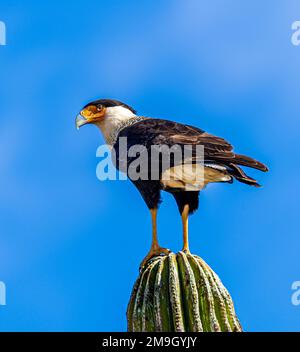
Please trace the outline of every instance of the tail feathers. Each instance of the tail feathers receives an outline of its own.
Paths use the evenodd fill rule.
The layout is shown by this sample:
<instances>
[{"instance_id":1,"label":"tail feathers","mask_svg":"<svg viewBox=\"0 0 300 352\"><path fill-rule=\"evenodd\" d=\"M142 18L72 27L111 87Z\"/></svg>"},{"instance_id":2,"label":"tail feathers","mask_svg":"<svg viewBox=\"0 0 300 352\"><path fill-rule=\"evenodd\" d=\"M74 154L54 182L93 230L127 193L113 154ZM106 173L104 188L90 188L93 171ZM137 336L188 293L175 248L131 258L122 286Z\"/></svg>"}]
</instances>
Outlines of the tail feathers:
<instances>
[{"instance_id":1,"label":"tail feathers","mask_svg":"<svg viewBox=\"0 0 300 352\"><path fill-rule=\"evenodd\" d=\"M264 172L268 171L268 167L262 163L252 158L245 156L246 155L235 154L234 163L240 165L257 169Z\"/></svg>"},{"instance_id":2,"label":"tail feathers","mask_svg":"<svg viewBox=\"0 0 300 352\"><path fill-rule=\"evenodd\" d=\"M229 164L230 169L228 169L229 174L235 178L237 180L243 183L256 187L261 187L261 186L257 181L246 174L240 167L236 165L231 163L232 164Z\"/></svg>"}]
</instances>

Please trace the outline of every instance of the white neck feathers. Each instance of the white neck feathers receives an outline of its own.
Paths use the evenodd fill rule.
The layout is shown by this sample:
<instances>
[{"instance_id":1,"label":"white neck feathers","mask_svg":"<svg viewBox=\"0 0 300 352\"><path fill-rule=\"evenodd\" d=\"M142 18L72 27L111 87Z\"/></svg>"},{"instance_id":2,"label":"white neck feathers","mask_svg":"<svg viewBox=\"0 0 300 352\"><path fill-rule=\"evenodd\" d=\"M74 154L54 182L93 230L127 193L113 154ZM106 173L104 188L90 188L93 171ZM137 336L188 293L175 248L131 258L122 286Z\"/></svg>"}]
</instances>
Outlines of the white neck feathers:
<instances>
[{"instance_id":1,"label":"white neck feathers","mask_svg":"<svg viewBox=\"0 0 300 352\"><path fill-rule=\"evenodd\" d=\"M142 119L136 115L130 110L122 106L116 106L114 107L110 107L106 108L106 111L104 119L96 124L101 131L106 141L106 143L112 146L115 142L120 131L124 128Z\"/></svg>"}]
</instances>

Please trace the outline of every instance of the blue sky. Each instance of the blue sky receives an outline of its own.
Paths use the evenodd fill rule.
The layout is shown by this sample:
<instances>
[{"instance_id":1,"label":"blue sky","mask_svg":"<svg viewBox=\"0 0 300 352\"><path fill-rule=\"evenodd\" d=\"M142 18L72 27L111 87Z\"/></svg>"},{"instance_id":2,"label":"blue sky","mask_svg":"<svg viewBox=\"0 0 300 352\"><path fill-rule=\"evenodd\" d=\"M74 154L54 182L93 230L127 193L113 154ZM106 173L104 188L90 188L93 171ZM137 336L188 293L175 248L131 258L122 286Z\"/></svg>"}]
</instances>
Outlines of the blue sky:
<instances>
[{"instance_id":1,"label":"blue sky","mask_svg":"<svg viewBox=\"0 0 300 352\"><path fill-rule=\"evenodd\" d=\"M192 251L200 255L218 274L233 297L238 315L246 331L300 330L300 306L291 305L291 284L300 279L299 260L300 243L299 206L300 191L298 178L300 167L298 162L300 117L299 92L300 72L299 68L300 48L291 44L291 24L300 18L300 7L298 1L224 1L220 0L200 1L65 1L26 1L0 2L0 19L7 25L7 46L0 46L0 107L1 111L0 148L0 279L7 285L7 306L0 306L0 331L124 331L126 327L125 312L131 289L138 272L139 263L149 249L151 237L150 216L138 193L129 182L100 182L96 177L96 149L104 141L95 128L87 127L78 132L74 129L74 119L81 106L93 98L117 98L135 107L140 114L171 119L195 125L229 140L238 152L252 156L268 164L270 173L251 172L265 186L259 190L242 184L209 186L200 199L200 211L190 219L190 241ZM164 201L159 212L158 227L161 243L175 251L181 248L181 223L175 204L169 195L164 195Z\"/></svg>"}]
</instances>

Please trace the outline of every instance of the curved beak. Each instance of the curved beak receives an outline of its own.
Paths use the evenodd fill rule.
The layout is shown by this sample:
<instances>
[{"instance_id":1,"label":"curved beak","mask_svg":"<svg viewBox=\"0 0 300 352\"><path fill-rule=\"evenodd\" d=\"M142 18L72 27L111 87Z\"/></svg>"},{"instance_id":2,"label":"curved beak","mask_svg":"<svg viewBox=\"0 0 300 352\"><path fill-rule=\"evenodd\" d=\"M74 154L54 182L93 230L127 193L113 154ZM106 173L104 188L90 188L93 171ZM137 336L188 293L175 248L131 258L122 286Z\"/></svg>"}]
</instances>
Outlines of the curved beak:
<instances>
[{"instance_id":1,"label":"curved beak","mask_svg":"<svg viewBox=\"0 0 300 352\"><path fill-rule=\"evenodd\" d=\"M80 127L84 125L89 123L90 122L86 119L80 114L78 114L75 120L75 125L78 131Z\"/></svg>"}]
</instances>

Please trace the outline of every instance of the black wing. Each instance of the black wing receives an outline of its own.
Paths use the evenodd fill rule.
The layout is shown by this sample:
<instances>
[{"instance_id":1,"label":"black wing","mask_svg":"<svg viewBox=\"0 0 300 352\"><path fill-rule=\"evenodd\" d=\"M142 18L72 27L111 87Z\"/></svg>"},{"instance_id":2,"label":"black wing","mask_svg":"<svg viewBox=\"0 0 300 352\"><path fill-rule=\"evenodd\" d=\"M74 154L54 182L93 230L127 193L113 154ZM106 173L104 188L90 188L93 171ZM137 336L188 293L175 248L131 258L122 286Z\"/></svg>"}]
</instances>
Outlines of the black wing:
<instances>
[{"instance_id":1,"label":"black wing","mask_svg":"<svg viewBox=\"0 0 300 352\"><path fill-rule=\"evenodd\" d=\"M241 169L236 165L241 165L257 169L263 171L267 171L268 169L264 164L252 158L242 155L234 153L232 145L222 138L215 136L195 127L178 123L171 121L160 119L147 118L124 129L120 132L119 137L127 137L128 150L132 145L144 145L148 150L153 145L166 145L170 147L174 145L189 145L193 146L200 145L204 145L204 157L205 161L230 167L238 174L242 177L245 175ZM115 146L116 148L118 141Z\"/></svg>"}]
</instances>

